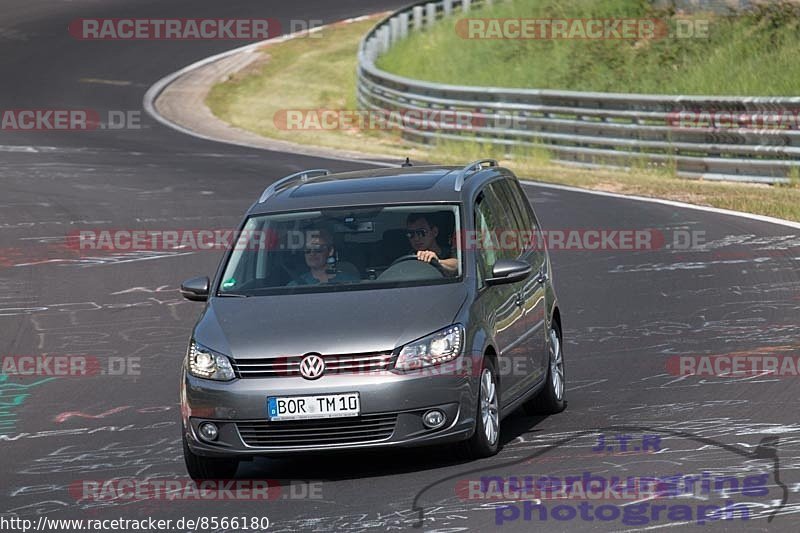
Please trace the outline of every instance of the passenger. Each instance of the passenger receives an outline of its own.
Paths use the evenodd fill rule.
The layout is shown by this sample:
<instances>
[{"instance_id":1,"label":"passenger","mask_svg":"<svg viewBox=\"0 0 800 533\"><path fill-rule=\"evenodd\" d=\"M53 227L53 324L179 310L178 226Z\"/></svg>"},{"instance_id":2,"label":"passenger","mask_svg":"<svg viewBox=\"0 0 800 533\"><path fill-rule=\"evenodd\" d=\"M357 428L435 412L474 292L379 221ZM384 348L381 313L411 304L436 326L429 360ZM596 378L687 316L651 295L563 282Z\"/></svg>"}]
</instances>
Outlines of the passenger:
<instances>
[{"instance_id":1,"label":"passenger","mask_svg":"<svg viewBox=\"0 0 800 533\"><path fill-rule=\"evenodd\" d=\"M324 229L310 230L307 234L311 235L306 244L304 252L305 261L309 271L302 274L286 285L288 286L311 285L323 283L332 283L358 281L360 280L348 272L332 272L329 267L331 258L335 258L335 251L332 234Z\"/></svg>"},{"instance_id":2,"label":"passenger","mask_svg":"<svg viewBox=\"0 0 800 533\"><path fill-rule=\"evenodd\" d=\"M439 230L438 226L431 223L425 214L413 213L407 217L407 235L413 254L416 254L418 260L429 263L436 259L447 277L457 275L458 267L458 259L453 255L451 246L441 247L437 241Z\"/></svg>"}]
</instances>

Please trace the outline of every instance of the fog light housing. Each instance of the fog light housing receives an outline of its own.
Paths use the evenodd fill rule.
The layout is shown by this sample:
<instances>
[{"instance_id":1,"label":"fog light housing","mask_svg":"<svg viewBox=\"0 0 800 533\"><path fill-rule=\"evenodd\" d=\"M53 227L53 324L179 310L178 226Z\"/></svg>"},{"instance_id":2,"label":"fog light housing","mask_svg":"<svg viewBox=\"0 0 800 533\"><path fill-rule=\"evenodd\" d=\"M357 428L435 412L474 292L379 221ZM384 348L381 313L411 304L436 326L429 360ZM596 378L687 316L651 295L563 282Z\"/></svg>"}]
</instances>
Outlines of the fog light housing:
<instances>
[{"instance_id":1,"label":"fog light housing","mask_svg":"<svg viewBox=\"0 0 800 533\"><path fill-rule=\"evenodd\" d=\"M446 421L446 415L440 410L436 409L432 409L424 413L422 420L426 428L431 429L436 429L443 426Z\"/></svg>"},{"instance_id":2,"label":"fog light housing","mask_svg":"<svg viewBox=\"0 0 800 533\"><path fill-rule=\"evenodd\" d=\"M215 441L218 436L218 430L217 426L213 423L209 422L205 422L199 425L199 432L202 439L208 441Z\"/></svg>"}]
</instances>

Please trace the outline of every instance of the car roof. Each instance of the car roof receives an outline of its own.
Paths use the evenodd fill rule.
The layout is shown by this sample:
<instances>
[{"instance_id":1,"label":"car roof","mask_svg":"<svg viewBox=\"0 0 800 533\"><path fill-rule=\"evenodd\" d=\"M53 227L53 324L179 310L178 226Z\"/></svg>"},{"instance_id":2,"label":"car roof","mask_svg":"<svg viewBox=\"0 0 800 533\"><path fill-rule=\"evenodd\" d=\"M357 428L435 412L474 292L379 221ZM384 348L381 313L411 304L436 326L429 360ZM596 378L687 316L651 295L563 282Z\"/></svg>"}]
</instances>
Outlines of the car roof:
<instances>
[{"instance_id":1,"label":"car roof","mask_svg":"<svg viewBox=\"0 0 800 533\"><path fill-rule=\"evenodd\" d=\"M470 197L474 190L487 180L501 173L513 176L509 171L495 166L472 172L461 188L456 186L457 180L464 168L460 166L416 166L412 167L378 169L313 176L306 180L293 180L269 194L265 191L266 200L255 203L249 210L248 215L282 211L387 204L426 203L454 203Z\"/></svg>"}]
</instances>

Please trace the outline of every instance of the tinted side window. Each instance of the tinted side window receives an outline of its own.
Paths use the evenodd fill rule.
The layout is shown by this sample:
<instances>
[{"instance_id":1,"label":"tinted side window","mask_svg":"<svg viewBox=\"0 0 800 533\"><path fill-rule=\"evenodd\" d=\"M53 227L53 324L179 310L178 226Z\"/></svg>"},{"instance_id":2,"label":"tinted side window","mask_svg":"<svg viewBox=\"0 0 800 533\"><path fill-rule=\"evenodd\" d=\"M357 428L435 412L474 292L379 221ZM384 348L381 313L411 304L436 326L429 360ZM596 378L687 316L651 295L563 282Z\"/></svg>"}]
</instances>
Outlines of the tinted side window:
<instances>
[{"instance_id":1,"label":"tinted side window","mask_svg":"<svg viewBox=\"0 0 800 533\"><path fill-rule=\"evenodd\" d=\"M503 209L506 214L509 224L506 228L507 231L500 235L502 247L507 251L507 258L512 259L520 259L525 253L525 245L522 240L523 232L529 231L530 227L524 215L524 208L521 204L517 193L513 186L513 182L505 178L504 180L492 183L491 187L495 191L503 206Z\"/></svg>"},{"instance_id":2,"label":"tinted side window","mask_svg":"<svg viewBox=\"0 0 800 533\"><path fill-rule=\"evenodd\" d=\"M526 228L521 212L519 203L510 181L506 179L492 183L491 186L504 206L511 225L510 229L519 230Z\"/></svg>"},{"instance_id":3,"label":"tinted side window","mask_svg":"<svg viewBox=\"0 0 800 533\"><path fill-rule=\"evenodd\" d=\"M524 227L524 231L528 232L522 240L524 246L528 252L528 256L535 264L544 261L543 249L544 243L543 237L540 231L539 223L536 217L532 206L528 200L523 188L519 182L511 180L509 184L515 193L514 195L517 202L523 219Z\"/></svg>"},{"instance_id":4,"label":"tinted side window","mask_svg":"<svg viewBox=\"0 0 800 533\"><path fill-rule=\"evenodd\" d=\"M519 182L512 182L513 185L519 193L519 198L522 202L524 208L523 212L527 221L527 228L533 232L532 235L533 240L531 245L532 249L540 253L544 250L544 238L542 235L539 221L536 217L536 213L525 195L525 191L522 187ZM544 257L540 259L544 262Z\"/></svg>"},{"instance_id":5,"label":"tinted side window","mask_svg":"<svg viewBox=\"0 0 800 533\"><path fill-rule=\"evenodd\" d=\"M491 267L496 261L496 257L493 249L487 249L480 241L480 237L490 231L490 227L493 222L493 215L485 194L481 193L478 197L475 208L475 230L477 238L472 240L476 242L476 249L477 267L479 282L479 286L483 286L483 280L491 276Z\"/></svg>"},{"instance_id":6,"label":"tinted side window","mask_svg":"<svg viewBox=\"0 0 800 533\"><path fill-rule=\"evenodd\" d=\"M526 196L520 183L515 181L509 181L509 185L513 191L516 199L518 203L523 220L524 228L528 230L534 230L538 229L538 225L536 222L532 207Z\"/></svg>"},{"instance_id":7,"label":"tinted side window","mask_svg":"<svg viewBox=\"0 0 800 533\"><path fill-rule=\"evenodd\" d=\"M475 227L477 234L476 244L477 250L479 276L481 280L491 276L492 266L500 259L514 259L516 254L502 245L502 233L512 227L506 215L506 208L490 184L479 196L475 210Z\"/></svg>"}]
</instances>

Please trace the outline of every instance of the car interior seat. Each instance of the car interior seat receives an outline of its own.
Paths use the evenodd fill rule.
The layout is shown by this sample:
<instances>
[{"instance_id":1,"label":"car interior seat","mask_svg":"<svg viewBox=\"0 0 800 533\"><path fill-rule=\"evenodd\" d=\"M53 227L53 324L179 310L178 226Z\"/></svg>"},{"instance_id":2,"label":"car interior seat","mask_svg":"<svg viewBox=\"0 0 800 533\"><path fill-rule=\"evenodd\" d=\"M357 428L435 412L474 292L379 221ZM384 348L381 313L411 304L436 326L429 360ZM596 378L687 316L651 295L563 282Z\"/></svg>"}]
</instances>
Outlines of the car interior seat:
<instances>
[{"instance_id":1,"label":"car interior seat","mask_svg":"<svg viewBox=\"0 0 800 533\"><path fill-rule=\"evenodd\" d=\"M405 228L395 228L384 231L381 242L381 248L377 258L376 264L382 266L388 266L396 259L404 255L409 254L411 250Z\"/></svg>"}]
</instances>

